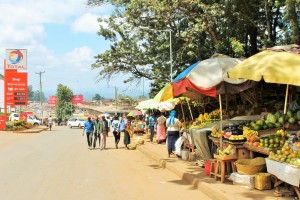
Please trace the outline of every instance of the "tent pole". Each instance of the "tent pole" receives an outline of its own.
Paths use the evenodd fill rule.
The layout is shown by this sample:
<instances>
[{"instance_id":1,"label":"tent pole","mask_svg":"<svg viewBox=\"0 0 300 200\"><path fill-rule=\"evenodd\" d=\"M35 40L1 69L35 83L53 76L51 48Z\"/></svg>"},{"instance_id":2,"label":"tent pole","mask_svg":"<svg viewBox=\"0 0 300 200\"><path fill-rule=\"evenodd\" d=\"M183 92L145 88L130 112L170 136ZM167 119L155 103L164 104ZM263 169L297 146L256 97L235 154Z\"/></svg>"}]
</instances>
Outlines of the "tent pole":
<instances>
[{"instance_id":1,"label":"tent pole","mask_svg":"<svg viewBox=\"0 0 300 200\"><path fill-rule=\"evenodd\" d=\"M220 131L222 131L222 122L223 118L222 107L222 101L221 94L219 94L219 98L220 110ZM220 148L222 148L222 135L220 138Z\"/></svg>"},{"instance_id":2,"label":"tent pole","mask_svg":"<svg viewBox=\"0 0 300 200\"><path fill-rule=\"evenodd\" d=\"M288 96L289 84L287 84L286 89L285 100L284 109L284 113L283 117L284 115L283 119L284 117L283 124L283 130L285 130L285 122L286 118L287 106Z\"/></svg>"},{"instance_id":3,"label":"tent pole","mask_svg":"<svg viewBox=\"0 0 300 200\"><path fill-rule=\"evenodd\" d=\"M289 84L287 84L286 89L285 99L284 110L284 115L286 115L287 106L288 94L289 90L288 92L289 88Z\"/></svg>"},{"instance_id":4,"label":"tent pole","mask_svg":"<svg viewBox=\"0 0 300 200\"><path fill-rule=\"evenodd\" d=\"M181 101L180 103L183 116L183 120L186 126L186 124L184 112Z\"/></svg>"},{"instance_id":5,"label":"tent pole","mask_svg":"<svg viewBox=\"0 0 300 200\"><path fill-rule=\"evenodd\" d=\"M187 102L190 113L192 120L194 120L191 110L189 102L189 100L187 100Z\"/></svg>"}]
</instances>

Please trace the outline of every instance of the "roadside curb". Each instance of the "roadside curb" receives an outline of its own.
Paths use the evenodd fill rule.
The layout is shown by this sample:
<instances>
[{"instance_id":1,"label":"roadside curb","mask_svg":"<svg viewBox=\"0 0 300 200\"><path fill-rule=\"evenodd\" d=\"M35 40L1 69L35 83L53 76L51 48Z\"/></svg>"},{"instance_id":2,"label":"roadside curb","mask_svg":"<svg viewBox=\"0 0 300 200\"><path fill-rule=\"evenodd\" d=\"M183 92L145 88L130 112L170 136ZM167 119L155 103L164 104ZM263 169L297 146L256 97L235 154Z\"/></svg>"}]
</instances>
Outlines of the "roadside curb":
<instances>
[{"instance_id":1,"label":"roadside curb","mask_svg":"<svg viewBox=\"0 0 300 200\"><path fill-rule=\"evenodd\" d=\"M21 131L13 131L13 133L39 133L45 130L48 130L50 128L46 127L44 128L37 128L29 129Z\"/></svg>"},{"instance_id":2,"label":"roadside curb","mask_svg":"<svg viewBox=\"0 0 300 200\"><path fill-rule=\"evenodd\" d=\"M196 188L205 194L212 199L217 200L227 200L233 199L223 193L219 190L215 189L208 183L202 181L196 177L196 175L191 174L187 173L175 165L176 162L168 162L168 159L164 158L160 155L151 151L146 148L143 147L143 145L139 145L136 150L138 150L148 157L152 159L157 162L160 167L165 168L174 173L181 178L186 181L194 187Z\"/></svg>"}]
</instances>

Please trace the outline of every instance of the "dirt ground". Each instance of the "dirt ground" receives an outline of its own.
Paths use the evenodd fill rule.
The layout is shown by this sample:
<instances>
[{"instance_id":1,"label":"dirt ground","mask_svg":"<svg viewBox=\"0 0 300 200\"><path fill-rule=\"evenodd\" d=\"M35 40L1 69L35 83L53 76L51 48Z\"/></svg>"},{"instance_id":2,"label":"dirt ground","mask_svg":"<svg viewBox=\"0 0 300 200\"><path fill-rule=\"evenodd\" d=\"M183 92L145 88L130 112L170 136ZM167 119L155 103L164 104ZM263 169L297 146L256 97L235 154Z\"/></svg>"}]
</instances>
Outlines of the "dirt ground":
<instances>
[{"instance_id":1,"label":"dirt ground","mask_svg":"<svg viewBox=\"0 0 300 200\"><path fill-rule=\"evenodd\" d=\"M58 200L82 200L87 199L91 200L95 199L99 200L132 199L136 200L141 199L146 200L161 199L184 200L182 199L196 200L200 199L204 200L210 198L198 190L193 188L174 174L165 169L159 168L157 164L152 160L141 153L137 150L125 150L122 137L120 143L120 149L115 149L114 138L110 132L107 143L107 149L101 151L97 146L95 150L89 150L87 144L85 136L82 136L82 129L64 127L54 127L52 131L44 131L40 133L28 134L21 134L0 132L0 199L3 200Z\"/></svg>"}]
</instances>

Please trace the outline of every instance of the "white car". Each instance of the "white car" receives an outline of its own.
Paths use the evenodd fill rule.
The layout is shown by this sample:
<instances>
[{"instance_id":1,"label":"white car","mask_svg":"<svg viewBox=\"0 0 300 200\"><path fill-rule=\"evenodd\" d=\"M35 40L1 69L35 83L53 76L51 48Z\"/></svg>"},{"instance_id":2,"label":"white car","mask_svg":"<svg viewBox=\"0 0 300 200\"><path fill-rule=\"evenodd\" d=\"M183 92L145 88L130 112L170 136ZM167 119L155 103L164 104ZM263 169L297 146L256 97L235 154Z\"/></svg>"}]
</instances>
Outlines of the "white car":
<instances>
[{"instance_id":1,"label":"white car","mask_svg":"<svg viewBox=\"0 0 300 200\"><path fill-rule=\"evenodd\" d=\"M73 127L77 127L80 128L84 127L84 124L86 120L82 118L70 118L67 123L67 126L71 128Z\"/></svg>"},{"instance_id":2,"label":"white car","mask_svg":"<svg viewBox=\"0 0 300 200\"><path fill-rule=\"evenodd\" d=\"M27 119L27 123L30 123L36 126L41 125L41 120L38 119L31 116L28 116Z\"/></svg>"},{"instance_id":3,"label":"white car","mask_svg":"<svg viewBox=\"0 0 300 200\"><path fill-rule=\"evenodd\" d=\"M19 121L19 113L11 113L10 118L9 116L10 121Z\"/></svg>"}]
</instances>

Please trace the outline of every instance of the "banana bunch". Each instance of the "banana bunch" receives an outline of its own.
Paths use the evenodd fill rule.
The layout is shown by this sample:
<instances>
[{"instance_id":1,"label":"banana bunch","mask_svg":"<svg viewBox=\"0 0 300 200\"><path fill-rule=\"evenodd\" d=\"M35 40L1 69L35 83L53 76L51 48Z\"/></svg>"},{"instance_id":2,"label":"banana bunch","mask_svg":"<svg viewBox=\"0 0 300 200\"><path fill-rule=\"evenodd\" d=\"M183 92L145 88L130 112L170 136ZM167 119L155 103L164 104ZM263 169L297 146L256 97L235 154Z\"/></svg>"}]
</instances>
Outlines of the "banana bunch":
<instances>
[{"instance_id":1,"label":"banana bunch","mask_svg":"<svg viewBox=\"0 0 300 200\"><path fill-rule=\"evenodd\" d=\"M243 136L246 137L254 136L258 136L258 132L254 130L252 130L248 127L244 126L243 129Z\"/></svg>"},{"instance_id":2,"label":"banana bunch","mask_svg":"<svg viewBox=\"0 0 300 200\"><path fill-rule=\"evenodd\" d=\"M212 119L219 119L220 117L220 110L218 109L215 110L209 113L209 118Z\"/></svg>"},{"instance_id":3,"label":"banana bunch","mask_svg":"<svg viewBox=\"0 0 300 200\"><path fill-rule=\"evenodd\" d=\"M209 114L208 113L204 113L204 121L211 119L210 118Z\"/></svg>"},{"instance_id":4,"label":"banana bunch","mask_svg":"<svg viewBox=\"0 0 300 200\"><path fill-rule=\"evenodd\" d=\"M202 114L200 114L197 119L198 121L203 122L204 120L204 115Z\"/></svg>"}]
</instances>

